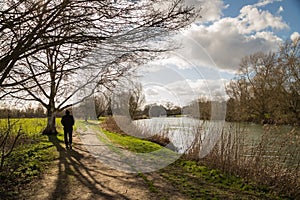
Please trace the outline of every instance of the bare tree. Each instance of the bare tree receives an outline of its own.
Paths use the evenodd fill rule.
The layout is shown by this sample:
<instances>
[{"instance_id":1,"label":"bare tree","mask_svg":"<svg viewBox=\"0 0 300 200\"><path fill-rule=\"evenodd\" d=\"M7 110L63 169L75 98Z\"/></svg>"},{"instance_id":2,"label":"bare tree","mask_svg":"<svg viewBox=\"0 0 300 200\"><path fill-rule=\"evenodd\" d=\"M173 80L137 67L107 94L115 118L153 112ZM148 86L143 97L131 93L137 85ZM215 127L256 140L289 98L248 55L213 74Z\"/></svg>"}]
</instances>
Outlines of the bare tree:
<instances>
[{"instance_id":1,"label":"bare tree","mask_svg":"<svg viewBox=\"0 0 300 200\"><path fill-rule=\"evenodd\" d=\"M100 116L109 115L111 114L110 108L111 100L111 92L109 91L105 91L99 94L94 95L95 105L96 115L98 119Z\"/></svg>"},{"instance_id":2,"label":"bare tree","mask_svg":"<svg viewBox=\"0 0 300 200\"><path fill-rule=\"evenodd\" d=\"M300 63L300 37L299 37L293 41L286 41L280 48L279 64L282 70L286 77L284 87L285 91L285 95L282 102L286 105L284 112L291 113L290 121L295 123L299 123L300 119Z\"/></svg>"},{"instance_id":3,"label":"bare tree","mask_svg":"<svg viewBox=\"0 0 300 200\"><path fill-rule=\"evenodd\" d=\"M281 71L277 61L278 55L275 53L269 53L267 54L260 52L251 55L243 58L240 65L240 71L236 80L230 83L227 87L227 92L232 99L238 100L238 106L240 114L240 120L245 121L254 121L258 122L269 123L273 121L276 115L276 111L281 101L283 85L285 76ZM276 92L277 98L273 98Z\"/></svg>"},{"instance_id":4,"label":"bare tree","mask_svg":"<svg viewBox=\"0 0 300 200\"><path fill-rule=\"evenodd\" d=\"M0 82L4 95L9 95L27 101L37 101L47 109L48 124L45 133L55 133L55 113L83 101L92 95L100 85L111 89L118 80L131 72L134 67L151 59L154 54L168 50L171 47L160 44L169 33L189 24L195 15L192 8L183 7L181 0L174 0L160 6L164 1L121 1L117 2L109 1L74 1L70 0L58 1L22 1L16 2L12 0L5 2L0 15L0 34L1 46L3 50L0 54L0 72L2 76ZM79 81L75 76L81 76ZM81 97L74 100L74 96Z\"/></svg>"},{"instance_id":5,"label":"bare tree","mask_svg":"<svg viewBox=\"0 0 300 200\"><path fill-rule=\"evenodd\" d=\"M192 8L184 7L181 0L165 1L160 0L138 1L122 0L118 1L104 0L42 0L44 1L22 0L18 1L12 0L7 0L1 3L0 14L0 71L1 75L0 82L1 86L15 85L27 80L32 77L27 77L12 83L6 83L5 80L9 75L13 68L26 58L37 53L59 45L70 47L83 48L87 50L98 48L102 49L102 56L107 56L116 49L124 51L123 56L134 56L137 58L142 52L161 51L156 45L148 45L147 41L153 41L154 38L178 29L187 25L193 20L196 15Z\"/></svg>"},{"instance_id":6,"label":"bare tree","mask_svg":"<svg viewBox=\"0 0 300 200\"><path fill-rule=\"evenodd\" d=\"M34 55L27 57L25 61L14 67L6 80L11 86L3 89L4 92L17 99L20 99L26 101L38 101L47 111L48 123L44 133L49 134L55 134L56 132L55 123L56 113L61 111L71 106L88 100L92 96L96 89L102 86L110 88L118 81L118 79L126 75L130 69L127 64L115 57L113 61L106 60L106 64L102 64L101 62L95 62L96 58L92 61L89 61L90 57L85 57L85 61L84 59L82 51L75 48L68 49L61 45L59 45L40 52L38 55ZM18 84L20 79L27 79Z\"/></svg>"},{"instance_id":7,"label":"bare tree","mask_svg":"<svg viewBox=\"0 0 300 200\"><path fill-rule=\"evenodd\" d=\"M132 119L135 119L139 117L139 112L141 115L141 110L143 105L145 102L145 96L143 93L143 89L141 84L139 83L133 83L133 87L129 90L129 112Z\"/></svg>"},{"instance_id":8,"label":"bare tree","mask_svg":"<svg viewBox=\"0 0 300 200\"><path fill-rule=\"evenodd\" d=\"M250 103L252 113L251 114L255 115L260 121L264 121L268 120L273 113L272 112L275 108L276 102L272 101L273 95L277 90L276 79L277 62L275 53L265 54L261 52L256 53L244 58L241 63L241 69L240 67L241 74L249 85L247 89L251 99Z\"/></svg>"},{"instance_id":9,"label":"bare tree","mask_svg":"<svg viewBox=\"0 0 300 200\"><path fill-rule=\"evenodd\" d=\"M251 104L250 106L251 94L250 96L251 91L247 88L249 88L249 84L244 77L236 80L232 80L226 87L226 91L227 93L230 98L227 103L227 119L229 119L232 121L247 121L251 120L249 116L251 116Z\"/></svg>"},{"instance_id":10,"label":"bare tree","mask_svg":"<svg viewBox=\"0 0 300 200\"><path fill-rule=\"evenodd\" d=\"M139 110L141 115L141 110L142 106L145 101L145 95L143 94L143 90L142 85L138 82L133 81L128 79L123 79L113 91L113 93L111 101L111 105L113 113L114 114L123 116L129 119L129 120L133 120L137 118L138 116Z\"/></svg>"},{"instance_id":11,"label":"bare tree","mask_svg":"<svg viewBox=\"0 0 300 200\"><path fill-rule=\"evenodd\" d=\"M295 123L299 122L300 116L300 96L299 92L300 86L300 44L299 40L287 41L280 46L280 50L278 52L266 54L261 52L253 54L244 58L241 63L240 71L235 80L232 81L227 87L227 93L230 98L228 110L231 113L227 113L229 118L233 120L251 121L267 123Z\"/></svg>"}]
</instances>

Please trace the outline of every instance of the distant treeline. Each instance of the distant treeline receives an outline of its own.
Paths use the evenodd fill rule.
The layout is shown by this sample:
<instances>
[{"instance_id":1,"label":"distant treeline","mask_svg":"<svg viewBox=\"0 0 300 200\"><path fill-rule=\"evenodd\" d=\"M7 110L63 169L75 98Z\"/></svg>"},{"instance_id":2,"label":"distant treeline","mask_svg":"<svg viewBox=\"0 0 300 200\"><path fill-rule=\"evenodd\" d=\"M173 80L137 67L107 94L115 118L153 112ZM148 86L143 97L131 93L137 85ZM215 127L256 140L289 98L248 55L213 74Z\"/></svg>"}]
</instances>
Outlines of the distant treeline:
<instances>
[{"instance_id":1,"label":"distant treeline","mask_svg":"<svg viewBox=\"0 0 300 200\"><path fill-rule=\"evenodd\" d=\"M4 108L0 108L0 118L21 118L44 118L46 117L46 113L45 109L41 106L35 107L29 106L23 109L18 109L14 108L12 109ZM57 113L58 118L59 117L62 116L63 113Z\"/></svg>"},{"instance_id":2,"label":"distant treeline","mask_svg":"<svg viewBox=\"0 0 300 200\"><path fill-rule=\"evenodd\" d=\"M281 45L278 52L272 53L256 53L244 58L241 63L239 72L235 79L227 87L227 94L230 97L227 104L227 119L231 121L249 121L259 123L290 124L300 124L300 37L298 40L288 41Z\"/></svg>"},{"instance_id":3,"label":"distant treeline","mask_svg":"<svg viewBox=\"0 0 300 200\"><path fill-rule=\"evenodd\" d=\"M31 109L9 109L3 108L1 109L0 110L0 118L34 118L41 118L46 117L44 110L39 110L38 108L34 109L30 108Z\"/></svg>"}]
</instances>

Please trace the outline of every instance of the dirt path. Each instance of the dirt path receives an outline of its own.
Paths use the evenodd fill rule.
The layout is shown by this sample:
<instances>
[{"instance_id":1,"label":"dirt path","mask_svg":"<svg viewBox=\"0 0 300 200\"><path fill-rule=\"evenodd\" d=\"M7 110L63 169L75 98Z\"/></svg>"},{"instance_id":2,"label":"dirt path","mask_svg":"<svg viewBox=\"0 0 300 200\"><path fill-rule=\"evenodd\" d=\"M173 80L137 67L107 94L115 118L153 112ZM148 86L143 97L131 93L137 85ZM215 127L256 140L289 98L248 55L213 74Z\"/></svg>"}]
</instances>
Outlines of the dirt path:
<instances>
[{"instance_id":1,"label":"dirt path","mask_svg":"<svg viewBox=\"0 0 300 200\"><path fill-rule=\"evenodd\" d=\"M141 200L154 199L186 199L182 194L178 193L174 187L156 173L148 173L141 176L135 173L125 173L109 167L101 162L90 154L79 135L75 133L72 152L63 148L63 142L56 140L51 141L56 147L60 157L55 162L53 166L45 173L40 181L33 183L29 190L23 195L22 199L45 199L49 200L60 199L68 200L75 199L133 199Z\"/></svg>"}]
</instances>

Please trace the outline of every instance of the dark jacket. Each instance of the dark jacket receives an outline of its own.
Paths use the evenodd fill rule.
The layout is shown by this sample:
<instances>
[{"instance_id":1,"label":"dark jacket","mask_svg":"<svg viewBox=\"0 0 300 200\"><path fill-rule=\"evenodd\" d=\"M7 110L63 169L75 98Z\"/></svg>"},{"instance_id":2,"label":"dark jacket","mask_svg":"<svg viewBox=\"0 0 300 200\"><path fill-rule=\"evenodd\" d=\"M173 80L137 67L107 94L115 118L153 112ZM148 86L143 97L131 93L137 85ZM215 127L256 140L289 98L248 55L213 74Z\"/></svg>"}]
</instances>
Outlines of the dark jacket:
<instances>
[{"instance_id":1,"label":"dark jacket","mask_svg":"<svg viewBox=\"0 0 300 200\"><path fill-rule=\"evenodd\" d=\"M72 130L73 128L74 123L74 119L72 115L64 115L61 120L61 122L64 127L64 129L68 130Z\"/></svg>"}]
</instances>

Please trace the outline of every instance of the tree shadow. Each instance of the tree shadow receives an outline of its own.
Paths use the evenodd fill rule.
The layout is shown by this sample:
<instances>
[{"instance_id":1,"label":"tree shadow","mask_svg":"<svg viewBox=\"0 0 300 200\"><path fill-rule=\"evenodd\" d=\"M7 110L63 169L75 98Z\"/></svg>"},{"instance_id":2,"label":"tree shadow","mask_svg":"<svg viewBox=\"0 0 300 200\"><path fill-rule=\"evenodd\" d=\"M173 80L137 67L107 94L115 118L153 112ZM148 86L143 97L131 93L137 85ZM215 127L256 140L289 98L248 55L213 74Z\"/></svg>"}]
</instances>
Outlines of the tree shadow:
<instances>
[{"instance_id":1,"label":"tree shadow","mask_svg":"<svg viewBox=\"0 0 300 200\"><path fill-rule=\"evenodd\" d=\"M121 177L112 176L109 174L103 173L99 170L95 171L95 167L87 166L81 161L86 157L84 149L78 144L74 143L74 146L72 150L67 150L62 146L64 145L63 141L59 140L56 135L49 135L48 137L50 142L55 146L59 154L58 163L57 165L58 169L58 173L55 188L49 198L50 199L63 199L69 195L76 192L79 188L74 187L74 182L82 184L88 191L91 195L88 199L95 199L100 197L103 199L111 199L120 198L125 200L129 198L113 189L107 186L102 182L93 176L92 172L106 176L110 176L114 178L119 178ZM76 198L81 198L80 196Z\"/></svg>"}]
</instances>

